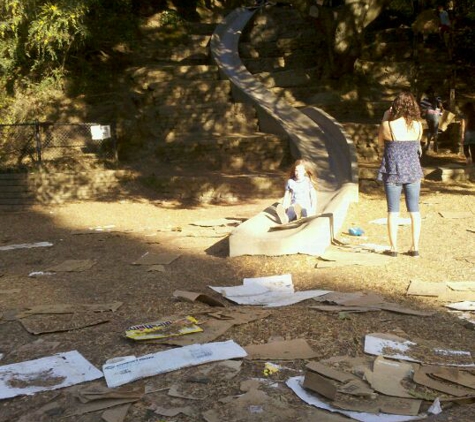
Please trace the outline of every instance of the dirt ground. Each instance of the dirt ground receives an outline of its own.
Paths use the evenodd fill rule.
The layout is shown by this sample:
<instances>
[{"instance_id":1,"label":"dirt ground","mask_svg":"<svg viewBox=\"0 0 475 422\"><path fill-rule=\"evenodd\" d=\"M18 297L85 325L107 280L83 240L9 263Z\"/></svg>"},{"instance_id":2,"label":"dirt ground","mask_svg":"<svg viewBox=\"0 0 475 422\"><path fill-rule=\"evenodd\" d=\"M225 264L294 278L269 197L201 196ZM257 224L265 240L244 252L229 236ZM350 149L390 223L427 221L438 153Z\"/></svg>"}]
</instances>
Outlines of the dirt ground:
<instances>
[{"instance_id":1,"label":"dirt ground","mask_svg":"<svg viewBox=\"0 0 475 422\"><path fill-rule=\"evenodd\" d=\"M225 300L207 286L240 286L244 277L258 277L290 273L296 290L323 289L344 292L366 291L381 294L385 299L414 309L435 311L431 317L411 316L386 311L346 314L320 312L310 308L316 301L308 300L295 305L271 309L269 317L228 329L217 341L232 339L242 346L265 343L274 338L293 339L304 338L317 354L316 361L334 356L363 356L364 335L374 332L394 333L414 341L422 341L441 347L475 352L475 327L450 313L443 303L434 298L410 296L406 293L411 280L441 283L448 281L475 281L475 218L446 218L444 212L470 212L475 216L475 185L471 183L453 183L424 181L421 202L423 225L420 260L401 254L383 266L343 266L335 268L315 268L319 258L305 255L276 257L250 256L229 258L226 236L233 227L203 227L192 223L226 218L239 219L250 217L270 204L274 199L224 206L183 207L173 202L121 198L112 202L87 202L47 207L36 207L27 211L0 214L0 246L37 242L52 242L52 247L0 251L0 314L0 349L2 366L76 349L98 369L109 358L132 355L139 356L170 348L157 342L135 343L124 336L125 329L132 325L157 320L170 315L198 315L211 310L206 304L180 301L173 298L174 290L186 290L205 293L217 299ZM256 377L263 378L264 361L244 361L238 376L231 379L210 378L202 382L194 376L194 367L138 381L132 385L153 385L158 391L146 395L129 409L125 421L200 421L202 412L222 405L217 400L240 393L241 382ZM29 334L16 316L20 310L38 305L69 304L102 304L116 301L124 302L117 311L98 314L107 317L108 322L75 330L37 335ZM386 226L369 222L385 217L385 202L381 188L375 187L360 194L360 202L352 204L338 239L352 245L367 243L387 245ZM0 401L0 421L57 421L78 401L73 396L76 386L64 389ZM277 421L296 420L317 421L350 420L322 413L305 404L285 384L285 380L303 369L308 361L297 359L279 363L287 368L268 377L278 383L276 388L260 386L291 413L256 416L248 420ZM178 253L180 257L159 271L149 272L147 266L131 265L146 252ZM475 418L475 404L453 405L438 416L431 416L426 420L472 422ZM57 272L51 275L28 277L31 272L44 271L67 260L93 260L96 264L83 272ZM195 416L160 416L152 411L153 405L167 407L190 406ZM170 397L164 389L175 383L199 396L199 400ZM400 226L400 252L408 250L410 230L408 226ZM65 419L85 422L101 420L101 411ZM365 232L361 238L348 235L348 229L355 226L363 228ZM244 421L244 416L236 414L221 420ZM241 309L238 305L226 302L228 309ZM86 316L80 313L74 321L81 323ZM46 318L60 320L59 316L42 316ZM104 379L95 384L105 385Z\"/></svg>"}]
</instances>

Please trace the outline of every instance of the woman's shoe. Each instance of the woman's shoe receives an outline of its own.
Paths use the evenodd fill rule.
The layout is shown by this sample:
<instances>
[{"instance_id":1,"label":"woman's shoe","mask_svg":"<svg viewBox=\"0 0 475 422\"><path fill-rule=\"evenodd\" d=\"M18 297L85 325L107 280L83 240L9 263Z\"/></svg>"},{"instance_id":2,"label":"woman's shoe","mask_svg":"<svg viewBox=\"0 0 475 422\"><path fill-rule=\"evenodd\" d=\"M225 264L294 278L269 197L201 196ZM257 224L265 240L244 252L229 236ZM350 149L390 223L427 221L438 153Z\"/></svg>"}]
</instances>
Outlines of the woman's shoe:
<instances>
[{"instance_id":1,"label":"woman's shoe","mask_svg":"<svg viewBox=\"0 0 475 422\"><path fill-rule=\"evenodd\" d=\"M398 252L397 251L387 250L382 253L385 255L387 255L391 257L396 257L398 256Z\"/></svg>"},{"instance_id":2,"label":"woman's shoe","mask_svg":"<svg viewBox=\"0 0 475 422\"><path fill-rule=\"evenodd\" d=\"M412 257L417 257L417 259L420 255L419 256L419 251L415 250L409 250L407 254Z\"/></svg>"}]
</instances>

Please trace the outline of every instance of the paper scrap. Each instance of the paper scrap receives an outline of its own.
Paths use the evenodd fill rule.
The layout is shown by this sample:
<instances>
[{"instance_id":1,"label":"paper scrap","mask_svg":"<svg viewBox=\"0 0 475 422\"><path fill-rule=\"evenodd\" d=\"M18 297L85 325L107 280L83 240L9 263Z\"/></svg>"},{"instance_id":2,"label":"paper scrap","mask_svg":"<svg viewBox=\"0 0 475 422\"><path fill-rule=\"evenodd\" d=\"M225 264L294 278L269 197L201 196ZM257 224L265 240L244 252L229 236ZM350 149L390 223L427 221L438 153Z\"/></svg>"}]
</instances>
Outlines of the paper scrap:
<instances>
[{"instance_id":1,"label":"paper scrap","mask_svg":"<svg viewBox=\"0 0 475 422\"><path fill-rule=\"evenodd\" d=\"M156 321L133 326L128 328L125 333L126 337L135 340L144 340L159 339L184 335L203 331L203 329L197 325L198 321L192 316L185 316L187 317L177 319L161 321Z\"/></svg>"},{"instance_id":2,"label":"paper scrap","mask_svg":"<svg viewBox=\"0 0 475 422\"><path fill-rule=\"evenodd\" d=\"M46 242L36 242L38 243L20 244L15 244L11 245L3 246L0 247L0 251L4 251L17 249L30 248L48 247L52 247L54 243Z\"/></svg>"},{"instance_id":3,"label":"paper scrap","mask_svg":"<svg viewBox=\"0 0 475 422\"><path fill-rule=\"evenodd\" d=\"M261 305L269 307L274 307L290 305L308 299L329 293L329 291L321 290L314 290L295 292L290 273L282 275L254 278L244 278L242 286L226 287L218 287L208 286L213 290L221 294L229 300L238 304L245 305Z\"/></svg>"},{"instance_id":4,"label":"paper scrap","mask_svg":"<svg viewBox=\"0 0 475 422\"><path fill-rule=\"evenodd\" d=\"M61 353L51 356L9 365L0 366L0 399L10 398L20 395L31 395L41 391L48 391L66 387L80 383L97 379L103 376L102 372L96 368L77 351L72 351Z\"/></svg>"},{"instance_id":5,"label":"paper scrap","mask_svg":"<svg viewBox=\"0 0 475 422\"><path fill-rule=\"evenodd\" d=\"M34 277L45 276L54 275L54 273L52 272L38 271L34 271L30 273L29 272L28 276L34 278Z\"/></svg>"},{"instance_id":6,"label":"paper scrap","mask_svg":"<svg viewBox=\"0 0 475 422\"><path fill-rule=\"evenodd\" d=\"M187 367L220 360L225 360L245 357L248 353L234 341L230 340L225 342L221 342L201 344L196 344L175 349L163 351L155 353L113 364L104 364L103 369L107 384L110 388L116 387L146 377L168 372Z\"/></svg>"},{"instance_id":7,"label":"paper scrap","mask_svg":"<svg viewBox=\"0 0 475 422\"><path fill-rule=\"evenodd\" d=\"M351 411L337 408L321 400L317 394L313 394L302 387L303 377L300 376L290 378L286 381L286 385L294 391L298 397L308 404L312 405L321 409L327 410L331 412L336 412L347 416L361 422L405 422L420 419L420 416L412 416L391 414L381 413L375 414L364 412Z\"/></svg>"}]
</instances>

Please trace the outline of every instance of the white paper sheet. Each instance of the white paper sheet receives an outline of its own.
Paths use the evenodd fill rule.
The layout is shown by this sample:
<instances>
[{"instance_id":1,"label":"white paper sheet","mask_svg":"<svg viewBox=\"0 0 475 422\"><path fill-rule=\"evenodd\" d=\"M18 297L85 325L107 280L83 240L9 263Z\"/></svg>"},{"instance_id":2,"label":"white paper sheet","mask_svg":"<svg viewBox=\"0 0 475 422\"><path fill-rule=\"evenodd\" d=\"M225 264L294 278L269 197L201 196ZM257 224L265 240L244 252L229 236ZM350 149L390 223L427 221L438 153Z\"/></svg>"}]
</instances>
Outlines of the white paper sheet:
<instances>
[{"instance_id":1,"label":"white paper sheet","mask_svg":"<svg viewBox=\"0 0 475 422\"><path fill-rule=\"evenodd\" d=\"M296 395L305 402L318 408L342 414L359 421L364 422L403 422L421 419L421 416L415 416L397 415L381 413L377 414L362 412L349 411L333 407L319 398L317 394L311 393L302 387L301 384L304 379L303 375L287 379L286 385L295 392Z\"/></svg>"},{"instance_id":2,"label":"white paper sheet","mask_svg":"<svg viewBox=\"0 0 475 422\"><path fill-rule=\"evenodd\" d=\"M141 357L112 364L104 364L103 370L106 381L109 388L113 388L142 378L169 372L186 367L193 366L216 361L240 358L247 356L246 351L234 341L230 340L231 341L200 344L196 344L146 355Z\"/></svg>"},{"instance_id":3,"label":"white paper sheet","mask_svg":"<svg viewBox=\"0 0 475 422\"><path fill-rule=\"evenodd\" d=\"M20 395L31 395L41 391L53 390L66 387L80 383L97 379L103 376L102 372L96 368L77 351L70 351L39 359L2 366L0 366L0 399L11 398Z\"/></svg>"},{"instance_id":4,"label":"white paper sheet","mask_svg":"<svg viewBox=\"0 0 475 422\"><path fill-rule=\"evenodd\" d=\"M210 288L226 297L228 299L240 305L257 305L272 307L287 306L308 299L324 295L330 292L325 290L315 290L295 292L290 273L281 275L256 278L244 278L242 286L224 287L217 287L209 286Z\"/></svg>"},{"instance_id":5,"label":"white paper sheet","mask_svg":"<svg viewBox=\"0 0 475 422\"><path fill-rule=\"evenodd\" d=\"M400 339L396 337L392 339L384 334L366 334L365 339L364 352L369 354L378 356L380 355L388 358L397 359L414 362L422 362L404 353L408 352L411 346L417 346L417 344L408 340ZM447 356L447 361L443 362L430 362L430 356L427 356L427 361L423 361L428 364L467 367L474 367L475 365L472 360L471 353L467 351L433 348L434 355ZM449 362L450 357L459 357L466 360L468 362L458 364L454 362Z\"/></svg>"},{"instance_id":6,"label":"white paper sheet","mask_svg":"<svg viewBox=\"0 0 475 422\"><path fill-rule=\"evenodd\" d=\"M36 242L38 243L20 244L16 244L4 246L0 247L0 251L4 251L18 249L29 248L48 247L52 247L54 243L46 242Z\"/></svg>"},{"instance_id":7,"label":"white paper sheet","mask_svg":"<svg viewBox=\"0 0 475 422\"><path fill-rule=\"evenodd\" d=\"M462 302L452 303L445 306L451 309L463 311L475 311L475 302L473 301L464 301Z\"/></svg>"}]
</instances>

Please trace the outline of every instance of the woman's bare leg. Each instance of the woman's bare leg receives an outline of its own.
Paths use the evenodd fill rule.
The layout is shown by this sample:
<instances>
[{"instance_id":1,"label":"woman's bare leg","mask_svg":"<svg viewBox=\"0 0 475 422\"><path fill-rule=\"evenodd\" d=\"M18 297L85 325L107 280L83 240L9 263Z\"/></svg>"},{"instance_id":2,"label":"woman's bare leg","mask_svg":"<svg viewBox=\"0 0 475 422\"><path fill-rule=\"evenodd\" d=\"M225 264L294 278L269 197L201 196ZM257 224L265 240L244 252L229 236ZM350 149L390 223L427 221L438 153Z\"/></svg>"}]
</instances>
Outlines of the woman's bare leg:
<instances>
[{"instance_id":1,"label":"woman's bare leg","mask_svg":"<svg viewBox=\"0 0 475 422\"><path fill-rule=\"evenodd\" d=\"M419 249L419 243L421 228L421 219L420 212L411 212L410 215L411 220L412 240L412 245L411 250L414 251L418 251Z\"/></svg>"},{"instance_id":2,"label":"woman's bare leg","mask_svg":"<svg viewBox=\"0 0 475 422\"><path fill-rule=\"evenodd\" d=\"M391 251L397 251L398 230L398 226L399 212L389 212L388 215L387 219L388 233L390 244Z\"/></svg>"}]
</instances>

